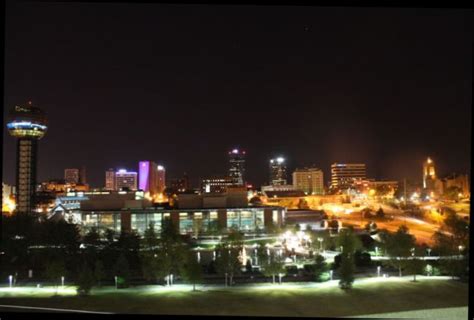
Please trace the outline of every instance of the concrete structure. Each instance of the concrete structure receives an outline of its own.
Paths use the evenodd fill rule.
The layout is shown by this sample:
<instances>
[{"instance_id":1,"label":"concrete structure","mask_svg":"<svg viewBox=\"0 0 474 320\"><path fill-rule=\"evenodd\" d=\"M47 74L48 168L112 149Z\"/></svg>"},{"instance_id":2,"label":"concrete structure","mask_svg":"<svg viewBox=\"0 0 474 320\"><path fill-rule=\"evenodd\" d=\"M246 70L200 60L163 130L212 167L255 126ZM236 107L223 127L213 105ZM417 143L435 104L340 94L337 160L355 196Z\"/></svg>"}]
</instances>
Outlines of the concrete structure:
<instances>
[{"instance_id":1,"label":"concrete structure","mask_svg":"<svg viewBox=\"0 0 474 320\"><path fill-rule=\"evenodd\" d=\"M331 189L344 190L354 187L354 182L358 180L362 180L366 179L366 164L357 163L351 163L345 164L339 163L335 163L331 165Z\"/></svg>"},{"instance_id":2,"label":"concrete structure","mask_svg":"<svg viewBox=\"0 0 474 320\"><path fill-rule=\"evenodd\" d=\"M32 105L31 101L25 106L16 106L10 111L9 118L7 125L8 130L11 136L17 138L17 152L16 175L16 211L20 213L28 213L32 212L35 206L35 199L37 168L37 146L38 140L44 136L47 130L47 121L45 113L39 108Z\"/></svg>"},{"instance_id":3,"label":"concrete structure","mask_svg":"<svg viewBox=\"0 0 474 320\"><path fill-rule=\"evenodd\" d=\"M285 160L283 157L279 157L274 159L270 159L269 168L269 184L274 186L279 185L286 185L287 183L286 165Z\"/></svg>"},{"instance_id":4,"label":"concrete structure","mask_svg":"<svg viewBox=\"0 0 474 320\"><path fill-rule=\"evenodd\" d=\"M315 168L304 168L302 169L296 169L293 173L293 185L295 189L303 190L307 195L320 195L324 194L324 186L323 173L321 169Z\"/></svg>"},{"instance_id":5,"label":"concrete structure","mask_svg":"<svg viewBox=\"0 0 474 320\"><path fill-rule=\"evenodd\" d=\"M229 177L232 178L233 184L242 186L245 182L245 151L237 149L233 149L232 151L228 152L229 158Z\"/></svg>"},{"instance_id":6,"label":"concrete structure","mask_svg":"<svg viewBox=\"0 0 474 320\"><path fill-rule=\"evenodd\" d=\"M137 176L138 176L137 172L129 171L128 171L124 169L121 169L116 172L115 173L115 186L116 190L128 189L132 191L137 189L137 183L138 181Z\"/></svg>"}]
</instances>

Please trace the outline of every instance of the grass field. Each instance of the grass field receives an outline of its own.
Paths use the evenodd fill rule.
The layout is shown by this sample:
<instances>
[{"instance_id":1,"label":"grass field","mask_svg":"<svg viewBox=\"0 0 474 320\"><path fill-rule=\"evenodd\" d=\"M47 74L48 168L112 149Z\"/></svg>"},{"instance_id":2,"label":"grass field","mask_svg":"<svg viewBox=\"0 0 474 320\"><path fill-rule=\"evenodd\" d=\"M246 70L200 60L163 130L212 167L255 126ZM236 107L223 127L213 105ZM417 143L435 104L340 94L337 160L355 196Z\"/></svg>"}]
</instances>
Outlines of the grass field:
<instances>
[{"instance_id":1,"label":"grass field","mask_svg":"<svg viewBox=\"0 0 474 320\"><path fill-rule=\"evenodd\" d=\"M468 306L468 285L459 281L421 277L419 282L414 283L405 278L395 278L381 279L372 278L356 281L353 289L345 292L337 288L337 280L319 284L298 284L238 286L232 288L200 287L198 292L191 292L191 286L179 285L169 288L157 286L147 286L117 290L109 287L95 290L92 296L86 297L71 296L72 290L65 289L61 296L52 297L53 291L33 294L34 289L12 290L8 288L0 288L0 305L14 305L51 307L120 313L222 315L329 317L363 315L414 310Z\"/></svg>"}]
</instances>

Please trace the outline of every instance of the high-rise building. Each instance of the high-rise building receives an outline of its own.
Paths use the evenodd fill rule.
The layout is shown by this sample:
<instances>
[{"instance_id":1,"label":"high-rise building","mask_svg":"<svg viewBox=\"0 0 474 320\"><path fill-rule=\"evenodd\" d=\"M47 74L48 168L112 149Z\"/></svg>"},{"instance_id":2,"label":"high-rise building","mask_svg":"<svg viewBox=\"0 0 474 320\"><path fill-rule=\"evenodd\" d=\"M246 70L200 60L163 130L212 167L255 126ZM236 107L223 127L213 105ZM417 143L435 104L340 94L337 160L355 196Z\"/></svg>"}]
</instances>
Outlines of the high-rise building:
<instances>
[{"instance_id":1,"label":"high-rise building","mask_svg":"<svg viewBox=\"0 0 474 320\"><path fill-rule=\"evenodd\" d=\"M295 189L304 191L307 195L320 195L324 193L324 186L323 173L321 169L317 168L304 168L302 169L296 169L293 173L293 185Z\"/></svg>"},{"instance_id":2,"label":"high-rise building","mask_svg":"<svg viewBox=\"0 0 474 320\"><path fill-rule=\"evenodd\" d=\"M80 180L80 173L79 169L71 168L69 169L65 169L64 172L64 177L65 183L70 184L78 184Z\"/></svg>"},{"instance_id":3,"label":"high-rise building","mask_svg":"<svg viewBox=\"0 0 474 320\"><path fill-rule=\"evenodd\" d=\"M127 189L131 191L137 190L137 180L138 172L128 171L124 169L121 169L116 172L115 173L115 186L116 190Z\"/></svg>"},{"instance_id":4,"label":"high-rise building","mask_svg":"<svg viewBox=\"0 0 474 320\"><path fill-rule=\"evenodd\" d=\"M139 188L145 192L149 192L151 196L163 192L165 188L165 169L162 165L158 165L154 162L150 161L139 161Z\"/></svg>"},{"instance_id":5,"label":"high-rise building","mask_svg":"<svg viewBox=\"0 0 474 320\"><path fill-rule=\"evenodd\" d=\"M165 166L159 165L157 167L157 179L158 193L163 193L166 188L166 171L164 167Z\"/></svg>"},{"instance_id":6,"label":"high-rise building","mask_svg":"<svg viewBox=\"0 0 474 320\"><path fill-rule=\"evenodd\" d=\"M31 101L25 106L15 106L11 111L9 115L9 120L7 127L11 136L17 138L17 153L16 176L16 200L17 204L16 209L18 213L29 213L33 211L35 204L34 196L36 188L37 158L37 143L45 134L47 130L47 121L45 113L39 108L32 105Z\"/></svg>"},{"instance_id":7,"label":"high-rise building","mask_svg":"<svg viewBox=\"0 0 474 320\"><path fill-rule=\"evenodd\" d=\"M191 189L189 182L189 179L186 173L184 173L183 178L179 179L172 179L170 182L170 188L178 192L184 192L190 189Z\"/></svg>"},{"instance_id":8,"label":"high-rise building","mask_svg":"<svg viewBox=\"0 0 474 320\"><path fill-rule=\"evenodd\" d=\"M278 157L278 158L270 160L269 169L269 181L270 185L286 185L287 183L286 168L285 159L282 157Z\"/></svg>"},{"instance_id":9,"label":"high-rise building","mask_svg":"<svg viewBox=\"0 0 474 320\"><path fill-rule=\"evenodd\" d=\"M244 180L245 170L245 151L242 151L236 148L228 153L229 157L229 177L231 177L234 185L244 185L245 179Z\"/></svg>"},{"instance_id":10,"label":"high-rise building","mask_svg":"<svg viewBox=\"0 0 474 320\"><path fill-rule=\"evenodd\" d=\"M354 187L354 182L360 180L364 180L366 177L366 164L355 164L357 163L347 164L335 163L331 165L331 189L338 189L342 190Z\"/></svg>"},{"instance_id":11,"label":"high-rise building","mask_svg":"<svg viewBox=\"0 0 474 320\"><path fill-rule=\"evenodd\" d=\"M83 185L87 184L86 173L86 167L84 166L82 166L79 174L79 183L81 184L85 184Z\"/></svg>"},{"instance_id":12,"label":"high-rise building","mask_svg":"<svg viewBox=\"0 0 474 320\"><path fill-rule=\"evenodd\" d=\"M112 167L105 172L105 189L111 191L116 190L115 177L115 171Z\"/></svg>"},{"instance_id":13,"label":"high-rise building","mask_svg":"<svg viewBox=\"0 0 474 320\"><path fill-rule=\"evenodd\" d=\"M435 169L435 165L432 159L428 157L426 161L423 164L423 188L432 188L433 186L434 181L436 178Z\"/></svg>"}]
</instances>

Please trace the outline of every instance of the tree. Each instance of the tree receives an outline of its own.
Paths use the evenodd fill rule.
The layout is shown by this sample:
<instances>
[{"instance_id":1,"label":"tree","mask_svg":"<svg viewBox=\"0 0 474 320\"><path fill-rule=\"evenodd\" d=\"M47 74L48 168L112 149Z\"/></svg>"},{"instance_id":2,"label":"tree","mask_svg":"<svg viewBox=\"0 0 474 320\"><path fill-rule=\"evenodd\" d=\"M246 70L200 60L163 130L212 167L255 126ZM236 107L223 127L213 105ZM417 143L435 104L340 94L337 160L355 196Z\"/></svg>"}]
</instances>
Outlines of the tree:
<instances>
[{"instance_id":1,"label":"tree","mask_svg":"<svg viewBox=\"0 0 474 320\"><path fill-rule=\"evenodd\" d=\"M115 231L111 229L106 229L104 233L104 236L108 243L111 244L114 242L115 235Z\"/></svg>"},{"instance_id":2,"label":"tree","mask_svg":"<svg viewBox=\"0 0 474 320\"><path fill-rule=\"evenodd\" d=\"M322 276L324 272L328 271L328 266L326 262L325 263L325 259L322 255L318 254L317 254L314 259L315 265L314 263L314 268L313 268L315 280L318 282L322 281Z\"/></svg>"},{"instance_id":3,"label":"tree","mask_svg":"<svg viewBox=\"0 0 474 320\"><path fill-rule=\"evenodd\" d=\"M87 295L89 294L96 280L94 277L94 275L86 262L84 262L81 269L80 268L79 276L77 282L77 290L78 294L82 296Z\"/></svg>"},{"instance_id":4,"label":"tree","mask_svg":"<svg viewBox=\"0 0 474 320\"><path fill-rule=\"evenodd\" d=\"M190 250L189 250L187 256L183 274L185 279L193 284L193 291L196 291L196 283L198 283L203 280L202 279L202 268L201 264L197 261L196 253L194 251Z\"/></svg>"},{"instance_id":5,"label":"tree","mask_svg":"<svg viewBox=\"0 0 474 320\"><path fill-rule=\"evenodd\" d=\"M411 256L411 250L415 245L415 237L409 233L408 229L405 225L401 225L395 234L389 234L387 238L386 249L388 255L391 259L390 262L394 267L398 268L400 278L402 275L402 269L406 266L408 258Z\"/></svg>"},{"instance_id":6,"label":"tree","mask_svg":"<svg viewBox=\"0 0 474 320\"><path fill-rule=\"evenodd\" d=\"M239 258L241 253L243 249L243 234L235 230L231 230L226 240L222 243L216 246L217 257L216 258L216 268L218 273L226 276L226 281L229 275L229 282L232 286L234 275L239 274L241 271L242 263ZM227 280L226 283L227 286Z\"/></svg>"},{"instance_id":7,"label":"tree","mask_svg":"<svg viewBox=\"0 0 474 320\"><path fill-rule=\"evenodd\" d=\"M122 253L119 257L114 267L114 271L115 275L119 278L117 280L121 288L122 287L128 287L130 274L129 265L128 261L125 255Z\"/></svg>"},{"instance_id":8,"label":"tree","mask_svg":"<svg viewBox=\"0 0 474 320\"><path fill-rule=\"evenodd\" d=\"M269 252L266 250L260 250L259 259L263 274L267 277L272 277L274 284L276 275L282 274L286 274L285 264L284 263L284 259L273 251L274 252Z\"/></svg>"},{"instance_id":9,"label":"tree","mask_svg":"<svg viewBox=\"0 0 474 320\"><path fill-rule=\"evenodd\" d=\"M94 276L98 283L99 288L101 285L101 281L105 276L105 272L103 264L101 260L96 260L94 268Z\"/></svg>"},{"instance_id":10,"label":"tree","mask_svg":"<svg viewBox=\"0 0 474 320\"><path fill-rule=\"evenodd\" d=\"M145 230L144 235L142 242L142 247L145 249L150 250L154 250L158 247L159 243L158 235L156 233L154 229L154 224L150 223L147 229Z\"/></svg>"},{"instance_id":11,"label":"tree","mask_svg":"<svg viewBox=\"0 0 474 320\"><path fill-rule=\"evenodd\" d=\"M100 244L100 235L98 232L97 228L93 227L85 234L85 235L83 238L83 242L86 244L92 245L96 246L96 245Z\"/></svg>"},{"instance_id":12,"label":"tree","mask_svg":"<svg viewBox=\"0 0 474 320\"><path fill-rule=\"evenodd\" d=\"M459 194L462 193L462 189L456 186L450 186L444 191L443 196L446 199L458 202L459 200Z\"/></svg>"},{"instance_id":13,"label":"tree","mask_svg":"<svg viewBox=\"0 0 474 320\"><path fill-rule=\"evenodd\" d=\"M362 247L361 243L359 239L354 233L353 228L348 228L340 231L338 239L338 245L342 247L341 258L341 265L339 273L340 277L340 281L339 284L340 288L346 290L351 288L354 281L354 270L355 272L354 254L356 250Z\"/></svg>"},{"instance_id":14,"label":"tree","mask_svg":"<svg viewBox=\"0 0 474 320\"><path fill-rule=\"evenodd\" d=\"M168 284L173 285L171 280L173 275L182 273L182 268L186 258L186 249L178 232L171 219L164 219L163 221L161 233L159 249L157 255L158 275L161 277L166 277Z\"/></svg>"},{"instance_id":15,"label":"tree","mask_svg":"<svg viewBox=\"0 0 474 320\"><path fill-rule=\"evenodd\" d=\"M48 263L46 267L45 274L46 278L53 283L56 288L56 295L57 293L57 289L59 285L61 277L64 276L65 272L64 261L54 260Z\"/></svg>"},{"instance_id":16,"label":"tree","mask_svg":"<svg viewBox=\"0 0 474 320\"><path fill-rule=\"evenodd\" d=\"M419 274L423 273L425 262L419 257L422 253L420 249L421 248L415 247L412 251L412 256L408 259L407 264L407 269L410 274L413 274L413 282L416 282L416 275Z\"/></svg>"},{"instance_id":17,"label":"tree","mask_svg":"<svg viewBox=\"0 0 474 320\"><path fill-rule=\"evenodd\" d=\"M376 214L376 218L381 219L385 218L385 214L382 208L381 207L377 210Z\"/></svg>"}]
</instances>

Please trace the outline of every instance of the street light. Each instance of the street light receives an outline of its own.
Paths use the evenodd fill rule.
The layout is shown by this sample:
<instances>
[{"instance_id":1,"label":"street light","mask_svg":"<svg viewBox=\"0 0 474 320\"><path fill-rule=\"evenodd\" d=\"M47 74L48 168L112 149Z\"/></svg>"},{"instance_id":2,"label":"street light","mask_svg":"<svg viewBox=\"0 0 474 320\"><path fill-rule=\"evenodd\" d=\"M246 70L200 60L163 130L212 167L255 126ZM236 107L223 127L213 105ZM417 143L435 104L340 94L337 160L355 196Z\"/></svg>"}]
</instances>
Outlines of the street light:
<instances>
[{"instance_id":1,"label":"street light","mask_svg":"<svg viewBox=\"0 0 474 320\"><path fill-rule=\"evenodd\" d=\"M381 266L378 266L377 269L377 277L380 277Z\"/></svg>"},{"instance_id":2,"label":"street light","mask_svg":"<svg viewBox=\"0 0 474 320\"><path fill-rule=\"evenodd\" d=\"M430 256L431 248L427 248L428 254L428 256Z\"/></svg>"},{"instance_id":3,"label":"street light","mask_svg":"<svg viewBox=\"0 0 474 320\"><path fill-rule=\"evenodd\" d=\"M115 281L115 286L117 290L118 288L118 277L116 276L114 277Z\"/></svg>"},{"instance_id":4,"label":"street light","mask_svg":"<svg viewBox=\"0 0 474 320\"><path fill-rule=\"evenodd\" d=\"M9 287L12 288L13 276L11 275L9 275L8 279L9 277Z\"/></svg>"},{"instance_id":5,"label":"street light","mask_svg":"<svg viewBox=\"0 0 474 320\"><path fill-rule=\"evenodd\" d=\"M64 287L64 281L65 277L63 275L61 278L61 282L63 289Z\"/></svg>"}]
</instances>

